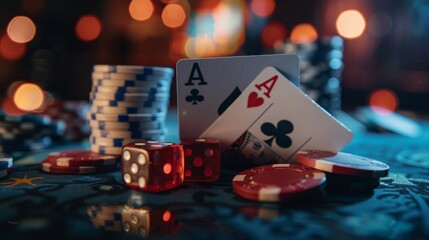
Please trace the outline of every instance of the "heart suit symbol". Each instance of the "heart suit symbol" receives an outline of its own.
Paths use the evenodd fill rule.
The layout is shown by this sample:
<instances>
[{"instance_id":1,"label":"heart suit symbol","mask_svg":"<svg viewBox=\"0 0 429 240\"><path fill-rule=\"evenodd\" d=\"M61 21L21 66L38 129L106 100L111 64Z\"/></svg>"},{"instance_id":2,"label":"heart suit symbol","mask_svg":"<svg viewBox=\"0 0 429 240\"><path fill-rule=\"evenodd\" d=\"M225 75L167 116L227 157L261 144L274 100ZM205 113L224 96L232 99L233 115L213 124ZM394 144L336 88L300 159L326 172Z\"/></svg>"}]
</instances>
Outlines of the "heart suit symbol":
<instances>
[{"instance_id":1,"label":"heart suit symbol","mask_svg":"<svg viewBox=\"0 0 429 240\"><path fill-rule=\"evenodd\" d=\"M256 92L251 92L248 97L248 101L247 106L249 108L253 107L257 107L263 104L264 103L264 99L262 97L258 97L258 93Z\"/></svg>"}]
</instances>

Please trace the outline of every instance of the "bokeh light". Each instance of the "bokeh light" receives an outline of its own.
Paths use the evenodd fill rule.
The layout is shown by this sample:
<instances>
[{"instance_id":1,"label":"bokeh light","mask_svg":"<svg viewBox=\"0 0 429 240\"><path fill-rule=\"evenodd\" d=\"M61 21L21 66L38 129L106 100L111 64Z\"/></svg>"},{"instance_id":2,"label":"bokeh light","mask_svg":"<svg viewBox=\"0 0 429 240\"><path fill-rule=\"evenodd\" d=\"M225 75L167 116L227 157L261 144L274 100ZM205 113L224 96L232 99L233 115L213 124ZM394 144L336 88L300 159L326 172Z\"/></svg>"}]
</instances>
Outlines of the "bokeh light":
<instances>
[{"instance_id":1,"label":"bokeh light","mask_svg":"<svg viewBox=\"0 0 429 240\"><path fill-rule=\"evenodd\" d=\"M16 106L20 109L24 111L32 111L37 109L43 105L44 101L45 98L43 89L36 84L32 83L25 83L18 86L13 96L13 100Z\"/></svg>"},{"instance_id":2,"label":"bokeh light","mask_svg":"<svg viewBox=\"0 0 429 240\"><path fill-rule=\"evenodd\" d=\"M382 115L393 113L391 112L397 111L396 110L398 106L398 100L397 96L392 90L388 89L378 89L370 94L369 102L371 107L373 111L379 114L384 114Z\"/></svg>"},{"instance_id":3,"label":"bokeh light","mask_svg":"<svg viewBox=\"0 0 429 240\"><path fill-rule=\"evenodd\" d=\"M129 6L129 10L130 16L134 19L138 21L143 21L148 19L152 16L154 11L154 7L151 1L149 0L132 0Z\"/></svg>"},{"instance_id":4,"label":"bokeh light","mask_svg":"<svg viewBox=\"0 0 429 240\"><path fill-rule=\"evenodd\" d=\"M272 48L274 47L276 43L281 43L285 41L286 37L286 30L283 24L282 24L278 22L269 22L264 28L261 34L261 39L263 44L267 47Z\"/></svg>"},{"instance_id":5,"label":"bokeh light","mask_svg":"<svg viewBox=\"0 0 429 240\"><path fill-rule=\"evenodd\" d=\"M186 17L185 11L181 5L177 4L168 4L163 10L161 16L163 23L168 27L172 28L176 28L182 26L185 21Z\"/></svg>"},{"instance_id":6,"label":"bokeh light","mask_svg":"<svg viewBox=\"0 0 429 240\"><path fill-rule=\"evenodd\" d=\"M221 56L235 53L242 45L245 37L244 34L245 29L244 18L246 4L240 0L232 0L227 3L221 1L210 13L202 12L191 16L188 31L188 38L185 44L185 52L187 57L206 57Z\"/></svg>"},{"instance_id":7,"label":"bokeh light","mask_svg":"<svg viewBox=\"0 0 429 240\"><path fill-rule=\"evenodd\" d=\"M292 43L297 44L310 43L316 41L318 37L318 34L314 26L308 23L302 23L297 25L292 29L290 37Z\"/></svg>"},{"instance_id":8,"label":"bokeh light","mask_svg":"<svg viewBox=\"0 0 429 240\"><path fill-rule=\"evenodd\" d=\"M7 33L10 39L15 42L20 43L25 43L29 42L35 37L36 31L36 27L32 20L29 18L25 16L15 16L9 23L7 27Z\"/></svg>"},{"instance_id":9,"label":"bokeh light","mask_svg":"<svg viewBox=\"0 0 429 240\"><path fill-rule=\"evenodd\" d=\"M339 15L336 22L336 27L338 32L342 37L350 39L353 39L358 37L361 36L365 29L366 24L365 20L363 16L359 11L355 10L346 10Z\"/></svg>"},{"instance_id":10,"label":"bokeh light","mask_svg":"<svg viewBox=\"0 0 429 240\"><path fill-rule=\"evenodd\" d=\"M253 13L257 16L262 17L266 17L270 16L273 12L275 8L276 5L274 0L252 0L250 4L250 8Z\"/></svg>"},{"instance_id":11,"label":"bokeh light","mask_svg":"<svg viewBox=\"0 0 429 240\"><path fill-rule=\"evenodd\" d=\"M11 61L15 61L21 59L24 55L26 51L26 44L18 43L17 43L13 41L5 34L0 39L0 56L5 59Z\"/></svg>"},{"instance_id":12,"label":"bokeh light","mask_svg":"<svg viewBox=\"0 0 429 240\"><path fill-rule=\"evenodd\" d=\"M78 38L83 41L92 41L98 38L101 32L102 27L100 21L97 16L93 15L84 15L79 18L79 19L76 24L75 28L75 32Z\"/></svg>"}]
</instances>

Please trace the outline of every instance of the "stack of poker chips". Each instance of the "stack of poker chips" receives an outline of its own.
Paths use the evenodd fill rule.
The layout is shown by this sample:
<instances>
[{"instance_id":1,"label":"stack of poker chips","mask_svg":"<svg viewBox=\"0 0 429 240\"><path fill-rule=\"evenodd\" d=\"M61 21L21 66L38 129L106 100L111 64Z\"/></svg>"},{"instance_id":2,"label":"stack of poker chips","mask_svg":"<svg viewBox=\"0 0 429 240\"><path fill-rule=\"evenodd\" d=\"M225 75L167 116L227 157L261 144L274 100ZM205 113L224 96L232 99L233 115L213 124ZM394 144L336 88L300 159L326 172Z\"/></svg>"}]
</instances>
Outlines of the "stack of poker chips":
<instances>
[{"instance_id":1,"label":"stack of poker chips","mask_svg":"<svg viewBox=\"0 0 429 240\"><path fill-rule=\"evenodd\" d=\"M79 140L87 139L90 133L90 128L86 116L89 111L90 106L87 101L58 101L47 104L45 111L40 113L50 116L54 120L60 121L60 120L64 122L66 127L65 131L60 140L64 140L68 141Z\"/></svg>"},{"instance_id":2,"label":"stack of poker chips","mask_svg":"<svg viewBox=\"0 0 429 240\"><path fill-rule=\"evenodd\" d=\"M0 154L0 179L2 179L8 176L11 171L13 164L13 159L11 156Z\"/></svg>"},{"instance_id":3,"label":"stack of poker chips","mask_svg":"<svg viewBox=\"0 0 429 240\"><path fill-rule=\"evenodd\" d=\"M173 69L164 67L131 66L117 65L95 65L93 69L92 78L93 82L90 94L91 109L87 116L91 129L90 141L91 145L91 150L98 153L120 155L122 146L129 142L153 140L163 141L166 134L165 120L168 109L170 89L172 78L174 73Z\"/></svg>"},{"instance_id":4,"label":"stack of poker chips","mask_svg":"<svg viewBox=\"0 0 429 240\"><path fill-rule=\"evenodd\" d=\"M14 116L6 114L0 111L0 152L7 153L24 152L44 149L50 147L54 139L60 138L65 133L65 125L63 121L56 121L45 115L29 114L18 116Z\"/></svg>"},{"instance_id":5,"label":"stack of poker chips","mask_svg":"<svg viewBox=\"0 0 429 240\"><path fill-rule=\"evenodd\" d=\"M42 171L50 173L65 174L90 174L104 172L113 171L118 169L119 162L119 158L117 156L107 155L95 153L91 151L85 150L68 150L66 151L58 152L54 152L47 155L46 159L41 162L41 167Z\"/></svg>"},{"instance_id":6,"label":"stack of poker chips","mask_svg":"<svg viewBox=\"0 0 429 240\"><path fill-rule=\"evenodd\" d=\"M334 114L340 110L341 106L341 88L340 84L341 80L341 75L343 68L343 42L342 38L338 36L330 37L321 38L314 42L308 43L296 44L289 42L278 45L275 51L278 53L297 53L300 58L300 89L331 114Z\"/></svg>"}]
</instances>

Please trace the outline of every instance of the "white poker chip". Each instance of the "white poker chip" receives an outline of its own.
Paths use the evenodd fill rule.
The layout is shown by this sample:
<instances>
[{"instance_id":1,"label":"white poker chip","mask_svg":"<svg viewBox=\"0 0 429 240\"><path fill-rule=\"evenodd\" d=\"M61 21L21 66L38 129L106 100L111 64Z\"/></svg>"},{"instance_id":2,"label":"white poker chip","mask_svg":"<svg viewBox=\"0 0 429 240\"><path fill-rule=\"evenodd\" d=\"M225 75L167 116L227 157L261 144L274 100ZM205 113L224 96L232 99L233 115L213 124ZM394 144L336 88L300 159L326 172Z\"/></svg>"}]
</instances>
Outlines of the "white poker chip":
<instances>
[{"instance_id":1,"label":"white poker chip","mask_svg":"<svg viewBox=\"0 0 429 240\"><path fill-rule=\"evenodd\" d=\"M106 154L119 155L121 154L122 147L116 147L102 146L95 144L91 144L91 148L90 146L91 151L102 154Z\"/></svg>"},{"instance_id":2,"label":"white poker chip","mask_svg":"<svg viewBox=\"0 0 429 240\"><path fill-rule=\"evenodd\" d=\"M141 74L135 73L137 74L131 73L121 73L101 72L93 72L92 75L91 75L93 79L101 79L122 80L130 80L147 82L154 81L160 81L171 82L172 78L172 75L164 74L159 74L149 75Z\"/></svg>"},{"instance_id":3,"label":"white poker chip","mask_svg":"<svg viewBox=\"0 0 429 240\"><path fill-rule=\"evenodd\" d=\"M137 107L141 108L152 109L163 108L168 107L169 103L169 99L167 99L159 101L125 101L105 100L101 100L95 99L90 101L93 107L94 106L116 107L126 107L124 108L133 107Z\"/></svg>"},{"instance_id":4,"label":"white poker chip","mask_svg":"<svg viewBox=\"0 0 429 240\"><path fill-rule=\"evenodd\" d=\"M105 131L107 130L92 129L91 131L91 135L95 137L110 138L124 138L143 139L156 136L165 136L166 134L166 130L164 129L155 130L143 131L129 131L111 130Z\"/></svg>"},{"instance_id":5,"label":"white poker chip","mask_svg":"<svg viewBox=\"0 0 429 240\"><path fill-rule=\"evenodd\" d=\"M110 93L90 92L89 97L92 100L104 100L125 101L133 101L131 102L140 101L150 101L155 102L169 99L169 94L149 94L127 93L120 93L122 94L114 93Z\"/></svg>"},{"instance_id":6,"label":"white poker chip","mask_svg":"<svg viewBox=\"0 0 429 240\"><path fill-rule=\"evenodd\" d=\"M165 123L160 121L146 122L130 122L132 123L124 122L107 122L103 121L89 120L89 124L92 129L107 130L109 131L114 130L123 130L136 131L140 131L157 130L165 128Z\"/></svg>"},{"instance_id":7,"label":"white poker chip","mask_svg":"<svg viewBox=\"0 0 429 240\"><path fill-rule=\"evenodd\" d=\"M169 87L118 87L98 86L93 86L91 90L92 92L117 93L138 93L149 94L164 93L169 93L170 89Z\"/></svg>"},{"instance_id":8,"label":"white poker chip","mask_svg":"<svg viewBox=\"0 0 429 240\"><path fill-rule=\"evenodd\" d=\"M174 70L172 68L166 67L143 66L123 65L108 65L98 64L93 66L93 70L94 72L98 72L129 73L150 75L157 74L163 74L172 75L174 74Z\"/></svg>"},{"instance_id":9,"label":"white poker chip","mask_svg":"<svg viewBox=\"0 0 429 240\"><path fill-rule=\"evenodd\" d=\"M121 147L125 145L126 144L134 142L151 141L162 141L166 138L165 137L164 135L154 135L149 137L137 139L133 138L108 138L98 137L91 134L89 138L91 144L95 144L100 146Z\"/></svg>"},{"instance_id":10,"label":"white poker chip","mask_svg":"<svg viewBox=\"0 0 429 240\"><path fill-rule=\"evenodd\" d=\"M157 114L149 113L125 114L113 114L115 113L108 114L96 113L88 112L87 117L88 120L108 121L121 122L150 122L157 121L161 122L165 120L167 114L163 113L155 113Z\"/></svg>"},{"instance_id":11,"label":"white poker chip","mask_svg":"<svg viewBox=\"0 0 429 240\"><path fill-rule=\"evenodd\" d=\"M13 165L13 157L6 155L0 154L0 161L2 162L6 162L7 164L7 168L11 168Z\"/></svg>"}]
</instances>

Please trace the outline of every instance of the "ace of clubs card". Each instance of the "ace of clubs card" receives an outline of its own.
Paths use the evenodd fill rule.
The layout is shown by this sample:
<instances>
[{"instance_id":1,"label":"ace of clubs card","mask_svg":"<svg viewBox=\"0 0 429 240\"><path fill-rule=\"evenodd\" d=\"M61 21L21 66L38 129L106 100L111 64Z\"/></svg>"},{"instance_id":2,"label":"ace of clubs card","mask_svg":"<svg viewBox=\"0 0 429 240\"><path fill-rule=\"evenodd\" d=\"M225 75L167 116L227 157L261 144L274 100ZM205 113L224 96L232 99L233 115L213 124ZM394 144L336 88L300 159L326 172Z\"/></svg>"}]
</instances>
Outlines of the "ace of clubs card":
<instances>
[{"instance_id":1,"label":"ace of clubs card","mask_svg":"<svg viewBox=\"0 0 429 240\"><path fill-rule=\"evenodd\" d=\"M255 77L267 66L273 66L286 76L294 85L299 86L299 57L295 54L274 54L268 55L229 57L210 58L200 59L184 59L179 61L176 66L177 90L177 102L180 138L193 137L197 137L207 129L234 101Z\"/></svg>"}]
</instances>

